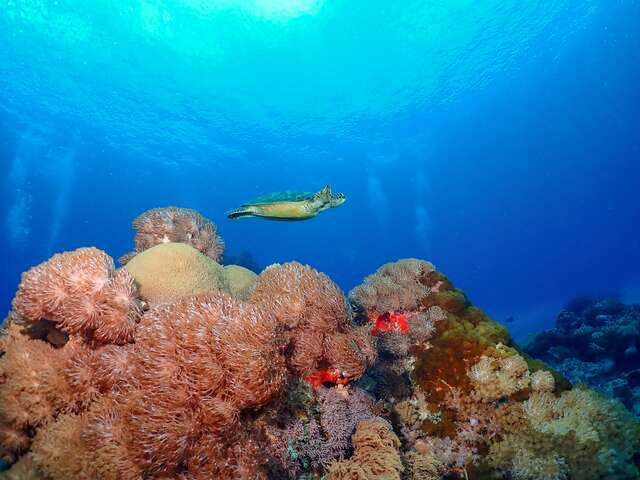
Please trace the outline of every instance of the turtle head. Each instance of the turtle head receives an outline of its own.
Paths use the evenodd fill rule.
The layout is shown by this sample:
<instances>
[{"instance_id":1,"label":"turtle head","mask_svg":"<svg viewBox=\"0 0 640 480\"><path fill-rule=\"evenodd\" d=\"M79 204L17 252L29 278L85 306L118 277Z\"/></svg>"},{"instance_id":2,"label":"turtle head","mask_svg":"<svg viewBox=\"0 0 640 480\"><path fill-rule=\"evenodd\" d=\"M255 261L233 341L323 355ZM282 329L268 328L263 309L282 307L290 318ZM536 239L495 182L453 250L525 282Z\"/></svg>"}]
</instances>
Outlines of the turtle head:
<instances>
[{"instance_id":1,"label":"turtle head","mask_svg":"<svg viewBox=\"0 0 640 480\"><path fill-rule=\"evenodd\" d=\"M339 206L346 202L346 196L342 193L337 193L337 194L331 196L330 204L331 208L334 208Z\"/></svg>"},{"instance_id":2,"label":"turtle head","mask_svg":"<svg viewBox=\"0 0 640 480\"><path fill-rule=\"evenodd\" d=\"M346 200L345 194L340 193L336 194L332 194L331 186L327 185L321 190L315 194L313 199L318 212L322 211L342 205Z\"/></svg>"}]
</instances>

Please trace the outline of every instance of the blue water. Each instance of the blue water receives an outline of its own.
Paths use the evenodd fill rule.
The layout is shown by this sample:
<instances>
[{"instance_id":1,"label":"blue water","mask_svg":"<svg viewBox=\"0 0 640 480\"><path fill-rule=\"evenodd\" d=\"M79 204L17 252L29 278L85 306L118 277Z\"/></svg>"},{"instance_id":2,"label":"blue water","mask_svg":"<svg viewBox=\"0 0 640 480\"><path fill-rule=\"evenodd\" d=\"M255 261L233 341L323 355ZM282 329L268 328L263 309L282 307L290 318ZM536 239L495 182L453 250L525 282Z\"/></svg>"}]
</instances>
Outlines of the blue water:
<instances>
[{"instance_id":1,"label":"blue water","mask_svg":"<svg viewBox=\"0 0 640 480\"><path fill-rule=\"evenodd\" d=\"M218 224L230 254L249 251L261 266L296 259L327 273L347 291L383 263L410 256L429 259L474 301L500 321L512 316L515 337L551 326L556 310L573 296L586 293L614 294L640 301L640 2L632 0L448 1L194 0L99 0L85 1L1 0L0 5L0 251L0 310L7 312L21 272L59 251L95 244L116 258L132 248L131 220L147 208L170 205L195 208ZM285 189L315 190L327 183L348 196L348 203L307 222L291 223L225 219L224 212L257 195Z\"/></svg>"}]
</instances>

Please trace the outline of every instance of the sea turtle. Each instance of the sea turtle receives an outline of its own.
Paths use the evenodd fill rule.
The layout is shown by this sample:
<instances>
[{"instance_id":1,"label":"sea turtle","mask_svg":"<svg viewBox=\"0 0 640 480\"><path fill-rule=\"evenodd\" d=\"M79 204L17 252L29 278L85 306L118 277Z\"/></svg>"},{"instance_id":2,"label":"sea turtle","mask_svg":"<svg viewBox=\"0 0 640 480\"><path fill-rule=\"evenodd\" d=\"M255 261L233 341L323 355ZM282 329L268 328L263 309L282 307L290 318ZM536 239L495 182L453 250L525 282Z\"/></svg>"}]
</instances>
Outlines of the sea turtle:
<instances>
[{"instance_id":1,"label":"sea turtle","mask_svg":"<svg viewBox=\"0 0 640 480\"><path fill-rule=\"evenodd\" d=\"M286 220L290 221L303 220L315 217L322 211L339 206L347 200L344 194L332 194L331 187L328 185L316 193L308 192L279 192L260 197L248 203L242 205L238 208L227 213L228 218L232 219L248 217L257 217L276 220Z\"/></svg>"}]
</instances>

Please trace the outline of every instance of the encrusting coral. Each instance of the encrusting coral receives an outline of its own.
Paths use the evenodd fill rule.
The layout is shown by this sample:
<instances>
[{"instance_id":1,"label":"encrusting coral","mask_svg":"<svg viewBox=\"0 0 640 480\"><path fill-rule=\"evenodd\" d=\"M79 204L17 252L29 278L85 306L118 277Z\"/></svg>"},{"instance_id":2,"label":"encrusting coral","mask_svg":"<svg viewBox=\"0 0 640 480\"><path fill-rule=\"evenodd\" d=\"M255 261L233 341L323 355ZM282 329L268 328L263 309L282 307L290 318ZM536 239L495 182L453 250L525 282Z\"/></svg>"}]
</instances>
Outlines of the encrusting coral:
<instances>
[{"instance_id":1,"label":"encrusting coral","mask_svg":"<svg viewBox=\"0 0 640 480\"><path fill-rule=\"evenodd\" d=\"M582 387L573 388L562 376L521 352L503 327L492 321L430 264L413 258L384 266L349 293L349 302L328 276L298 262L271 265L258 276L215 263L222 249L213 224L192 211L159 209L136 220L138 259L131 259L127 267L116 271L109 256L93 247L60 254L24 273L0 339L0 457L13 465L3 476L9 479L147 480L274 479L372 479L617 480L639 478L640 426L621 405ZM153 252L174 249L215 268L199 289L193 289L193 265L185 267ZM169 286L167 295L149 295L149 281L135 272L144 257L154 258L155 284Z\"/></svg>"}]
</instances>

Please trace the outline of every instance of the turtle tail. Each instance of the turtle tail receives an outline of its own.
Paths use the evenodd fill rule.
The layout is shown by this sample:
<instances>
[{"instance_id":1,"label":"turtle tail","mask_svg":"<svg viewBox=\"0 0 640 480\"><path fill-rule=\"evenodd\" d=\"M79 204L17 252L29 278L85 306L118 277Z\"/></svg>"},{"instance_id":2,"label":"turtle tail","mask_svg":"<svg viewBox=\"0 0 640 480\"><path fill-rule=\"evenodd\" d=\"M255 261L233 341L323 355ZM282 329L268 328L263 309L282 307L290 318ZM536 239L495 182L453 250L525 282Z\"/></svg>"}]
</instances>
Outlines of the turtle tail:
<instances>
[{"instance_id":1,"label":"turtle tail","mask_svg":"<svg viewBox=\"0 0 640 480\"><path fill-rule=\"evenodd\" d=\"M244 207L243 207L230 211L226 214L229 219L234 219L251 217L255 215L255 212L250 208Z\"/></svg>"}]
</instances>

